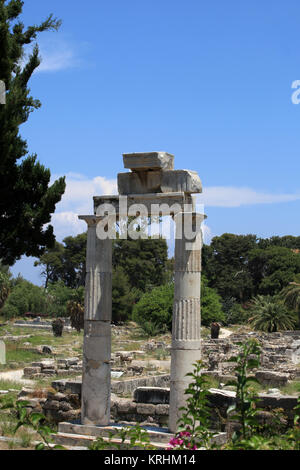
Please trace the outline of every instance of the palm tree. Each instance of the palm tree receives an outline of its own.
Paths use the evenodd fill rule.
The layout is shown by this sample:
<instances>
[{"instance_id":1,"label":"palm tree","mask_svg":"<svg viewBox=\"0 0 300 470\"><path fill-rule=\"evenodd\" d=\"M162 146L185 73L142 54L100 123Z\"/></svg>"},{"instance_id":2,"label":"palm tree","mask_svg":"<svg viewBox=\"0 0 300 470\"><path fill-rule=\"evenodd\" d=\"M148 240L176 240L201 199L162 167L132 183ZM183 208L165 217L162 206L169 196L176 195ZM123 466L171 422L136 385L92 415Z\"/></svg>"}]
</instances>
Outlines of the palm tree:
<instances>
[{"instance_id":1,"label":"palm tree","mask_svg":"<svg viewBox=\"0 0 300 470\"><path fill-rule=\"evenodd\" d=\"M293 330L295 326L295 318L294 316L277 297L259 295L252 300L251 311L254 314L249 318L249 322L252 328L270 333L282 330Z\"/></svg>"},{"instance_id":2,"label":"palm tree","mask_svg":"<svg viewBox=\"0 0 300 470\"><path fill-rule=\"evenodd\" d=\"M300 330L300 276L297 276L296 281L294 282L290 282L289 285L282 290L281 295L285 304L288 308L292 309L298 312L298 326Z\"/></svg>"}]
</instances>

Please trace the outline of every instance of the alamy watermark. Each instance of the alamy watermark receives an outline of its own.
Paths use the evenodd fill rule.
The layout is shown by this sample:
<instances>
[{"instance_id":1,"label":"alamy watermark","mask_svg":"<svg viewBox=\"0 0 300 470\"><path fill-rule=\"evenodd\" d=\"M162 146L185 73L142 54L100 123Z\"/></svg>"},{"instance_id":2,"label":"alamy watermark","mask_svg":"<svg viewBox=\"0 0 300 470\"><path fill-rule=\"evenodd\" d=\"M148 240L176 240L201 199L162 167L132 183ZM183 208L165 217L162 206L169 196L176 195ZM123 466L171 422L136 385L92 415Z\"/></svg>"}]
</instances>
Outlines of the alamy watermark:
<instances>
[{"instance_id":1,"label":"alamy watermark","mask_svg":"<svg viewBox=\"0 0 300 470\"><path fill-rule=\"evenodd\" d=\"M0 105L5 105L6 103L6 89L5 84L1 79L0 82Z\"/></svg>"},{"instance_id":2,"label":"alamy watermark","mask_svg":"<svg viewBox=\"0 0 300 470\"><path fill-rule=\"evenodd\" d=\"M162 237L168 240L172 239L184 239L186 242L186 250L194 250L194 244L188 242L193 242L201 232L201 225L204 219L204 208L202 204L197 205L197 213L193 204L183 204L175 203L171 205L166 203L146 205L141 203L128 205L128 197L120 195L115 204L110 202L100 204L97 208L96 215L99 219L96 228L97 237L102 240L109 239L153 239Z\"/></svg>"}]
</instances>

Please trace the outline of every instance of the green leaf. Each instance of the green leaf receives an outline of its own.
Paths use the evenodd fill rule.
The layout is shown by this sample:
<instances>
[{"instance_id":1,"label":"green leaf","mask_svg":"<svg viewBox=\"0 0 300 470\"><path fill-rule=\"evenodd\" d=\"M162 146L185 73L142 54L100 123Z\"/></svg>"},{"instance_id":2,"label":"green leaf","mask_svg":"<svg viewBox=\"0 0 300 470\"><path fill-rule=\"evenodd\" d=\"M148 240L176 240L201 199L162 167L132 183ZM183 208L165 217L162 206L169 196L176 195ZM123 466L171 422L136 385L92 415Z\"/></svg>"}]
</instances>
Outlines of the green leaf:
<instances>
[{"instance_id":1,"label":"green leaf","mask_svg":"<svg viewBox=\"0 0 300 470\"><path fill-rule=\"evenodd\" d=\"M35 447L35 450L40 451L45 449L45 444L41 442L42 443L38 443Z\"/></svg>"}]
</instances>

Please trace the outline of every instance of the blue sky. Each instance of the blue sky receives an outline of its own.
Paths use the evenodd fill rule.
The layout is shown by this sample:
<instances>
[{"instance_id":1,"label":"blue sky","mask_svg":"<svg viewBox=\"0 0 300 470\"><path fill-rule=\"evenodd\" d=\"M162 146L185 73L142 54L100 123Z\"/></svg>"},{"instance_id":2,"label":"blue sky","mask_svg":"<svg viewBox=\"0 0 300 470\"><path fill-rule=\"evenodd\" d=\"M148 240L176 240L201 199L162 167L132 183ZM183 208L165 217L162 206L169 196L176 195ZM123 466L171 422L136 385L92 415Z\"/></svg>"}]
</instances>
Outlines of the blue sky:
<instances>
[{"instance_id":1,"label":"blue sky","mask_svg":"<svg viewBox=\"0 0 300 470\"><path fill-rule=\"evenodd\" d=\"M300 125L300 105L292 104L292 83L300 78L300 2L295 0L243 0L216 0L212 2L197 0L88 0L84 2L76 0L25 0L23 19L25 24L38 23L50 13L62 19L63 24L59 32L40 34L39 41L43 63L30 81L31 93L42 101L42 108L34 113L20 131L28 142L30 152L37 153L40 161L51 169L53 177L67 175L67 192L52 219L58 239L84 231L86 224L77 221L77 213L92 213L92 195L115 193L117 172L123 171L121 153L160 150L174 153L176 169L186 168L198 171L203 183L204 190L202 198L207 216L206 239L227 232L244 234L254 233L262 237L290 234L299 235L300 183L299 179ZM40 285L39 269L33 267L33 259L22 259L11 269L15 275L19 272Z\"/></svg>"}]
</instances>

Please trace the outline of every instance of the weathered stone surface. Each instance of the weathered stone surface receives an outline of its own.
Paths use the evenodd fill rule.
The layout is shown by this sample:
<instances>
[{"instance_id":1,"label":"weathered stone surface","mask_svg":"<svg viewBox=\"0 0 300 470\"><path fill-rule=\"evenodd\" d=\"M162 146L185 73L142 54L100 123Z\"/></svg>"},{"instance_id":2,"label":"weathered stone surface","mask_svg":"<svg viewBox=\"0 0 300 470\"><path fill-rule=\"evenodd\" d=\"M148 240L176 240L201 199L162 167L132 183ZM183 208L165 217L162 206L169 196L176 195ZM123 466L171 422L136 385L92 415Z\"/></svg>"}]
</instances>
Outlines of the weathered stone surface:
<instances>
[{"instance_id":1,"label":"weathered stone surface","mask_svg":"<svg viewBox=\"0 0 300 470\"><path fill-rule=\"evenodd\" d=\"M24 377L31 377L33 375L37 374L41 372L41 368L39 367L25 367L24 370Z\"/></svg>"},{"instance_id":2,"label":"weathered stone surface","mask_svg":"<svg viewBox=\"0 0 300 470\"><path fill-rule=\"evenodd\" d=\"M202 193L202 186L201 181L197 173L189 170L179 170L173 171L143 171L131 173L118 173L118 191L120 195L138 194L157 193L174 193L178 192L189 193Z\"/></svg>"},{"instance_id":3,"label":"weathered stone surface","mask_svg":"<svg viewBox=\"0 0 300 470\"><path fill-rule=\"evenodd\" d=\"M155 415L155 405L153 404L139 404L138 402L136 409L137 413L143 415L149 415L147 416Z\"/></svg>"},{"instance_id":4,"label":"weathered stone surface","mask_svg":"<svg viewBox=\"0 0 300 470\"><path fill-rule=\"evenodd\" d=\"M272 371L260 370L256 372L255 376L258 381L262 384L278 386L279 385L286 385L289 378L289 374L281 373Z\"/></svg>"},{"instance_id":5,"label":"weathered stone surface","mask_svg":"<svg viewBox=\"0 0 300 470\"><path fill-rule=\"evenodd\" d=\"M201 257L202 240L201 227L201 222L205 219L203 215L190 214L190 218L182 218L180 214L175 216L176 230L175 253L175 289L173 309L172 332L171 367L170 392L170 403L169 426L170 431L176 433L178 425L178 421L182 413L180 409L185 406L187 398L185 390L192 379L186 375L193 371L195 362L201 358L200 311ZM186 229L190 221L190 234Z\"/></svg>"},{"instance_id":6,"label":"weathered stone surface","mask_svg":"<svg viewBox=\"0 0 300 470\"><path fill-rule=\"evenodd\" d=\"M44 405L44 409L55 410L59 410L60 405L59 402L60 401L52 400L47 400L45 404Z\"/></svg>"},{"instance_id":7,"label":"weathered stone surface","mask_svg":"<svg viewBox=\"0 0 300 470\"><path fill-rule=\"evenodd\" d=\"M164 152L144 152L140 153L131 153L123 154L124 168L139 171L139 170L152 169L152 170L157 169L172 170L174 167L174 156L168 153Z\"/></svg>"},{"instance_id":8,"label":"weathered stone surface","mask_svg":"<svg viewBox=\"0 0 300 470\"><path fill-rule=\"evenodd\" d=\"M169 414L169 404L157 404L155 408L155 411L156 415L163 416L168 416Z\"/></svg>"},{"instance_id":9,"label":"weathered stone surface","mask_svg":"<svg viewBox=\"0 0 300 470\"><path fill-rule=\"evenodd\" d=\"M136 403L135 403L130 400L118 400L116 404L117 406L117 412L122 414L123 413L136 413L137 411L137 407Z\"/></svg>"}]
</instances>

